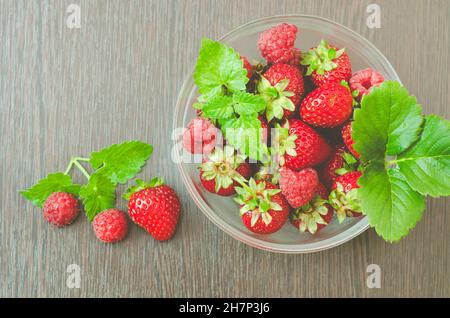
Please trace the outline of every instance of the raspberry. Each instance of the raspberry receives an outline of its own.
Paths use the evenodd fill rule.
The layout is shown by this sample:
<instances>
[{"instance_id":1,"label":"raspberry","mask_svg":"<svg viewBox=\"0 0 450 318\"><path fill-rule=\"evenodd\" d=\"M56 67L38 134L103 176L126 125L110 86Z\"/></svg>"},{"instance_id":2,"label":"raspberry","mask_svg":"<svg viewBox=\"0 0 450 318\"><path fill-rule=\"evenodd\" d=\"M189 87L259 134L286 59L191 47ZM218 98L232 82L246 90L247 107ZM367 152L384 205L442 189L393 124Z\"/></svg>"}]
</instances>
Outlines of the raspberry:
<instances>
[{"instance_id":1,"label":"raspberry","mask_svg":"<svg viewBox=\"0 0 450 318\"><path fill-rule=\"evenodd\" d=\"M308 203L314 196L317 192L319 183L317 172L313 168L308 168L298 171L294 171L284 167L282 167L279 172L280 172L280 177L279 182L282 193L286 199L293 208L297 208L302 206Z\"/></svg>"},{"instance_id":2,"label":"raspberry","mask_svg":"<svg viewBox=\"0 0 450 318\"><path fill-rule=\"evenodd\" d=\"M361 96L368 94L372 88L372 87L379 86L384 80L383 76L379 73L369 68L362 70L358 71L353 74L349 81L349 85L352 92L353 91L358 90L359 94L358 95L358 101L363 97Z\"/></svg>"},{"instance_id":3,"label":"raspberry","mask_svg":"<svg viewBox=\"0 0 450 318\"><path fill-rule=\"evenodd\" d=\"M194 154L207 154L211 152L215 145L216 141L216 135L217 131L215 126L208 120L203 118L196 118L190 121L183 135L183 145L185 149Z\"/></svg>"},{"instance_id":4,"label":"raspberry","mask_svg":"<svg viewBox=\"0 0 450 318\"><path fill-rule=\"evenodd\" d=\"M44 217L48 222L57 226L58 227L62 227L69 224L73 222L77 216L79 211L79 207L78 200L72 195L68 193L62 192L54 192L49 196L45 202L43 211Z\"/></svg>"},{"instance_id":5,"label":"raspberry","mask_svg":"<svg viewBox=\"0 0 450 318\"><path fill-rule=\"evenodd\" d=\"M297 31L298 30L296 26L285 23L282 23L260 34L258 42L258 46L263 57L269 63L288 63L294 61L297 52L294 47Z\"/></svg>"},{"instance_id":6,"label":"raspberry","mask_svg":"<svg viewBox=\"0 0 450 318\"><path fill-rule=\"evenodd\" d=\"M127 219L124 212L116 209L110 209L102 212L95 217L93 223L93 228L96 236L102 241L108 243L113 243L122 240L126 236L128 229Z\"/></svg>"}]
</instances>

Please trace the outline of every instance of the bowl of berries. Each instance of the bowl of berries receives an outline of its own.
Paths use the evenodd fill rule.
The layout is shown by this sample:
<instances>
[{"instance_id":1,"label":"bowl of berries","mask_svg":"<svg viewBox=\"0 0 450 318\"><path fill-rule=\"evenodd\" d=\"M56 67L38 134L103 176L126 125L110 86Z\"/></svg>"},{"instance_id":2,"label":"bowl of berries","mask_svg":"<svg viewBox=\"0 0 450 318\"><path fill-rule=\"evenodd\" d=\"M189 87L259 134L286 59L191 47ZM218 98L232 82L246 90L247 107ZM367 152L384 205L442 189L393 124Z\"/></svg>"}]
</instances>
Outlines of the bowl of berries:
<instances>
[{"instance_id":1,"label":"bowl of berries","mask_svg":"<svg viewBox=\"0 0 450 318\"><path fill-rule=\"evenodd\" d=\"M173 126L183 128L176 139L175 159L185 184L193 200L210 220L231 236L251 246L269 251L289 253L303 253L323 250L342 244L366 230L370 223L358 192L362 175L369 161L365 151L360 157L361 142L353 140L355 129L360 131L360 139L373 138L360 127L352 127L363 99L386 82L395 83L384 89L400 89L400 80L391 64L375 46L355 32L341 25L320 17L301 15L287 15L260 19L241 26L217 40L203 39L194 71L185 81L179 95Z\"/></svg>"}]
</instances>

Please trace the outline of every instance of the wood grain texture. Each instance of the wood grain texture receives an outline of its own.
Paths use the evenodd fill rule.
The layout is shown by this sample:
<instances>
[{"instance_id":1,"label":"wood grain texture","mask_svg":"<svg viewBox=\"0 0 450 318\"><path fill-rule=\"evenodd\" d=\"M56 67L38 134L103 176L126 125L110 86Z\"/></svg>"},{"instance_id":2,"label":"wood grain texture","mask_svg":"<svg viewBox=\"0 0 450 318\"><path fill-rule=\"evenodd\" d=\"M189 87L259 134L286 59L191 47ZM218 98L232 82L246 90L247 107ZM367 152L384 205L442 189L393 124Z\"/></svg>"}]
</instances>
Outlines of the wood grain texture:
<instances>
[{"instance_id":1,"label":"wood grain texture","mask_svg":"<svg viewBox=\"0 0 450 318\"><path fill-rule=\"evenodd\" d=\"M450 119L449 81L450 43L450 1L376 1L305 1L179 0L175 1L67 0L58 1L2 0L0 4L0 74L1 144L0 296L43 297L157 297L180 296L214 297L229 296L275 297L436 296L450 297L450 199L429 200L425 217L407 238L397 245L386 244L371 230L343 245L328 251L305 255L281 255L256 250L229 237L207 220L188 195L173 163L168 160L171 146L169 139L177 94L196 57L201 36L216 38L237 26L260 17L289 13L311 14L326 17L351 28L373 42L394 65L404 83L423 105L426 113L435 113ZM18 195L17 190L29 186L50 172L64 169L71 155L85 155L110 144L133 138L149 141L156 149L142 176L162 175L177 191L183 203L183 215L176 236L170 242L157 243L143 231L133 226L126 241L115 245L103 245L96 239L86 219L81 216L72 226L61 230L48 226L37 209ZM382 270L382 289L368 289L365 284L367 264L378 263ZM381 29L369 29L366 25L366 8L369 3L380 3L382 16ZM67 6L73 2L81 5L81 29L68 29L65 24ZM72 262L81 266L81 289L66 288L67 267ZM75 179L81 181L83 177L78 174Z\"/></svg>"}]
</instances>

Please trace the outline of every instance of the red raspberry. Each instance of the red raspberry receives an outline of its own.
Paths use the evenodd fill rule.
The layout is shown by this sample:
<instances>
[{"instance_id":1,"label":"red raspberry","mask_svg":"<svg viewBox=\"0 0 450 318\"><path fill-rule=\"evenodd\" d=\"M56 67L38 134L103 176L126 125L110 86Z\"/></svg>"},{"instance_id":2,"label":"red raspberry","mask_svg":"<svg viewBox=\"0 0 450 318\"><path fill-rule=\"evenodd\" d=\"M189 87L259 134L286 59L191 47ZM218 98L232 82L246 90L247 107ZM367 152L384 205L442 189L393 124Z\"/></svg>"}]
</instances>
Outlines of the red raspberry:
<instances>
[{"instance_id":1,"label":"red raspberry","mask_svg":"<svg viewBox=\"0 0 450 318\"><path fill-rule=\"evenodd\" d=\"M58 227L62 227L71 223L72 223L77 216L79 211L79 207L78 200L72 195L68 193L62 192L55 192L50 195L45 202L43 211L44 217L48 222L57 226Z\"/></svg>"},{"instance_id":2,"label":"red raspberry","mask_svg":"<svg viewBox=\"0 0 450 318\"><path fill-rule=\"evenodd\" d=\"M95 217L93 223L93 228L96 236L102 241L108 243L113 243L122 240L126 235L128 231L128 226L127 219L125 213L119 210L115 209L110 209L102 212Z\"/></svg>"},{"instance_id":3,"label":"red raspberry","mask_svg":"<svg viewBox=\"0 0 450 318\"><path fill-rule=\"evenodd\" d=\"M383 75L367 67L367 69L362 70L358 71L353 74L349 81L349 85L352 92L358 90L359 93L357 97L359 101L362 97L362 96L368 94L372 88L380 85L384 80Z\"/></svg>"},{"instance_id":4,"label":"red raspberry","mask_svg":"<svg viewBox=\"0 0 450 318\"><path fill-rule=\"evenodd\" d=\"M280 174L279 184L282 192L288 202L293 208L297 208L302 206L308 203L314 196L317 192L319 183L317 172L313 168L308 168L298 171L294 171L284 167L282 167L279 172Z\"/></svg>"},{"instance_id":5,"label":"red raspberry","mask_svg":"<svg viewBox=\"0 0 450 318\"><path fill-rule=\"evenodd\" d=\"M269 63L285 63L292 62L297 53L295 52L294 47L296 36L298 30L296 26L285 23L282 23L260 34L258 42L258 46L264 59Z\"/></svg>"},{"instance_id":6,"label":"red raspberry","mask_svg":"<svg viewBox=\"0 0 450 318\"><path fill-rule=\"evenodd\" d=\"M190 121L183 135L183 145L185 149L194 154L207 154L211 152L215 145L216 141L217 130L215 126L208 120L203 118L196 118Z\"/></svg>"}]
</instances>

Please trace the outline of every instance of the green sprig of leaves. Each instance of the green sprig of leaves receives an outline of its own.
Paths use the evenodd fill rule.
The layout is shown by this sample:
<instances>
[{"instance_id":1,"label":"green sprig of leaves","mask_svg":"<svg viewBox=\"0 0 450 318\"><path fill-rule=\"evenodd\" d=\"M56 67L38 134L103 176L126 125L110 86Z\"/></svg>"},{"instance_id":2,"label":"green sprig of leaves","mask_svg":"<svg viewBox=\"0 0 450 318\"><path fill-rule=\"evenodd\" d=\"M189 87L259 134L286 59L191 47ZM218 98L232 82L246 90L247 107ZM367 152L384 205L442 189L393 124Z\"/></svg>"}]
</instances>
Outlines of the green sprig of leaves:
<instances>
[{"instance_id":1,"label":"green sprig of leaves","mask_svg":"<svg viewBox=\"0 0 450 318\"><path fill-rule=\"evenodd\" d=\"M393 242L398 241L407 234L415 226L422 216L425 208L425 196L450 196L450 122L434 115L426 116L421 116L421 106L416 103L415 97L409 95L408 91L397 82L387 81L363 97L360 109L355 110L352 136L355 141L354 148L360 155L364 167L363 175L359 181L360 188L358 194L362 207L362 211L368 218L370 224L375 228L376 232L386 240Z\"/></svg>"}]
</instances>

